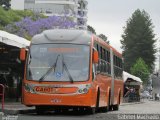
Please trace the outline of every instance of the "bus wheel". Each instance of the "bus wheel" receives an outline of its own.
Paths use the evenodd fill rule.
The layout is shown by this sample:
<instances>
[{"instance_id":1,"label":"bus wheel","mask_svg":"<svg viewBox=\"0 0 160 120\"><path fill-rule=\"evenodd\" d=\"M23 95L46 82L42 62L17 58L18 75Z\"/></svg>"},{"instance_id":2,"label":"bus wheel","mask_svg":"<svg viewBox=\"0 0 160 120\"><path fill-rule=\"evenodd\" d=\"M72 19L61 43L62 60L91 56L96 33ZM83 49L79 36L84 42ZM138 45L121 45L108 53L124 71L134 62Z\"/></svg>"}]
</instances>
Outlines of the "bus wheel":
<instances>
[{"instance_id":1,"label":"bus wheel","mask_svg":"<svg viewBox=\"0 0 160 120\"><path fill-rule=\"evenodd\" d=\"M99 112L100 112L104 113L108 111L108 107L106 106L104 107L99 108Z\"/></svg>"},{"instance_id":2,"label":"bus wheel","mask_svg":"<svg viewBox=\"0 0 160 120\"><path fill-rule=\"evenodd\" d=\"M36 106L36 111L37 115L43 115L44 113L44 109L43 111L42 107L38 106Z\"/></svg>"},{"instance_id":3,"label":"bus wheel","mask_svg":"<svg viewBox=\"0 0 160 120\"><path fill-rule=\"evenodd\" d=\"M117 105L113 105L112 107L114 111L120 110L119 109L119 104L115 104Z\"/></svg>"}]
</instances>

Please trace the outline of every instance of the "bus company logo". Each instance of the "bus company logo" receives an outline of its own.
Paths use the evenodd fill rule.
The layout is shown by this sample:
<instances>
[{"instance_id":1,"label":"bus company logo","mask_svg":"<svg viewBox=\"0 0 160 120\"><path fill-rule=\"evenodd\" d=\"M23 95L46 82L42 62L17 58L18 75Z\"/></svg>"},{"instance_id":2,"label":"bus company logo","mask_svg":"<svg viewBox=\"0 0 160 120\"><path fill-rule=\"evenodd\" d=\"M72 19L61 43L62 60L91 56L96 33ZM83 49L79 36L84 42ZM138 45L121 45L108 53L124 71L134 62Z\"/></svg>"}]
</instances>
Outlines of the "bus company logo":
<instances>
[{"instance_id":1,"label":"bus company logo","mask_svg":"<svg viewBox=\"0 0 160 120\"><path fill-rule=\"evenodd\" d=\"M56 78L61 78L63 74L59 72L58 72L54 75L56 75Z\"/></svg>"},{"instance_id":2,"label":"bus company logo","mask_svg":"<svg viewBox=\"0 0 160 120\"><path fill-rule=\"evenodd\" d=\"M36 86L35 88L34 86L34 90L39 93L47 93L51 94L56 93L58 92L58 88L48 87Z\"/></svg>"}]
</instances>

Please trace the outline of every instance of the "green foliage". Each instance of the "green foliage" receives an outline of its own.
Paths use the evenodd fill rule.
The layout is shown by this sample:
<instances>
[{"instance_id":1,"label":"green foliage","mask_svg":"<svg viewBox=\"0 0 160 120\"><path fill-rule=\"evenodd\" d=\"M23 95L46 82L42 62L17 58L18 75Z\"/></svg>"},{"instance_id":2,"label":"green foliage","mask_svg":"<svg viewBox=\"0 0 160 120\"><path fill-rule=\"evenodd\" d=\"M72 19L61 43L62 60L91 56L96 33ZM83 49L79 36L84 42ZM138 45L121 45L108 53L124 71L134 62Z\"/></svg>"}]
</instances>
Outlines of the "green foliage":
<instances>
[{"instance_id":1,"label":"green foliage","mask_svg":"<svg viewBox=\"0 0 160 120\"><path fill-rule=\"evenodd\" d=\"M99 34L101 35L97 35L108 44L109 44L109 41L108 41L106 36L103 34Z\"/></svg>"},{"instance_id":2,"label":"green foliage","mask_svg":"<svg viewBox=\"0 0 160 120\"><path fill-rule=\"evenodd\" d=\"M124 32L122 36L122 40L121 40L123 52L124 62L125 63L124 66L125 70L129 72L131 67L135 63L137 59L141 57L145 62L148 66L150 70L152 70L154 65L155 57L154 55L156 51L155 49L155 45L154 45L156 40L155 38L155 34L153 33L153 29L154 27L148 14L143 10L144 11L140 11L138 8L132 15L132 17L128 19L126 27L124 27Z\"/></svg>"},{"instance_id":3,"label":"green foliage","mask_svg":"<svg viewBox=\"0 0 160 120\"><path fill-rule=\"evenodd\" d=\"M142 58L138 58L136 62L133 66L133 68L132 66L130 72L131 70L131 74L132 74L140 78L141 78L141 80L145 83L146 83L149 77L149 73L150 75L149 70L149 69L147 65L148 64L145 64L144 60Z\"/></svg>"},{"instance_id":4,"label":"green foliage","mask_svg":"<svg viewBox=\"0 0 160 120\"><path fill-rule=\"evenodd\" d=\"M19 21L26 17L30 17L34 20L36 20L40 18L45 18L47 17L41 14L36 14L29 10L21 11L23 10L13 10L9 9L8 11L4 10L4 8L0 7L0 29L4 29L2 28L9 24Z\"/></svg>"},{"instance_id":5,"label":"green foliage","mask_svg":"<svg viewBox=\"0 0 160 120\"><path fill-rule=\"evenodd\" d=\"M101 34L97 36L99 37L103 40L108 44L109 44L109 41L108 41L106 36L104 34ZM96 35L96 31L95 30L92 26L88 25L87 28L87 30Z\"/></svg>"},{"instance_id":6,"label":"green foliage","mask_svg":"<svg viewBox=\"0 0 160 120\"><path fill-rule=\"evenodd\" d=\"M12 0L0 0L0 6L2 6L5 10L9 10L11 5L10 2Z\"/></svg>"},{"instance_id":7,"label":"green foliage","mask_svg":"<svg viewBox=\"0 0 160 120\"><path fill-rule=\"evenodd\" d=\"M12 10L5 11L1 6L0 8L0 26L6 26L6 25L11 23L12 22L20 20L21 18L15 14Z\"/></svg>"},{"instance_id":8,"label":"green foliage","mask_svg":"<svg viewBox=\"0 0 160 120\"><path fill-rule=\"evenodd\" d=\"M87 28L87 30L93 33L94 34L96 34L96 32L94 28L92 26L88 25Z\"/></svg>"}]
</instances>

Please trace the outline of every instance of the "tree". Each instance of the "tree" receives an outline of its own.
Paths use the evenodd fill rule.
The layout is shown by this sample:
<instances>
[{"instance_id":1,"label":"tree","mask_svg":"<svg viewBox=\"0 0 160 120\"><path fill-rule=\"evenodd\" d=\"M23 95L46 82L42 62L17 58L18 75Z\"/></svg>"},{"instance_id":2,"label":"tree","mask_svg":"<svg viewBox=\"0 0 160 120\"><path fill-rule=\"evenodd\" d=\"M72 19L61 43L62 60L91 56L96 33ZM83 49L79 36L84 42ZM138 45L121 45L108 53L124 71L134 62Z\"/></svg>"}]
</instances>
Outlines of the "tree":
<instances>
[{"instance_id":1,"label":"tree","mask_svg":"<svg viewBox=\"0 0 160 120\"><path fill-rule=\"evenodd\" d=\"M99 34L101 35L97 35L108 44L109 44L109 41L108 41L106 36L103 34Z\"/></svg>"},{"instance_id":2,"label":"tree","mask_svg":"<svg viewBox=\"0 0 160 120\"><path fill-rule=\"evenodd\" d=\"M27 17L23 19L20 21L13 23L9 24L6 26L5 26L4 30L6 30L6 31L17 35L25 38L29 40L35 35L40 33L45 30L50 29L55 29L57 28L62 29L75 28L76 24L76 23L71 20L70 19L66 17L56 16L51 16L47 18L40 18L36 20L33 20L32 17Z\"/></svg>"},{"instance_id":3,"label":"tree","mask_svg":"<svg viewBox=\"0 0 160 120\"><path fill-rule=\"evenodd\" d=\"M94 28L92 26L88 25L87 28L87 30L93 33L94 34L96 34L96 32Z\"/></svg>"},{"instance_id":4,"label":"tree","mask_svg":"<svg viewBox=\"0 0 160 120\"><path fill-rule=\"evenodd\" d=\"M125 70L129 72L131 67L135 62L137 59L141 57L145 62L148 66L151 71L154 64L155 58L154 54L156 52L154 43L156 42L155 35L153 32L153 30L154 26L153 26L150 18L148 14L143 10L144 11L140 11L138 8L132 15L132 17L128 19L126 27L124 27L124 32L122 35L122 40L121 40L123 52L122 52L124 60L124 66Z\"/></svg>"},{"instance_id":5,"label":"tree","mask_svg":"<svg viewBox=\"0 0 160 120\"><path fill-rule=\"evenodd\" d=\"M10 9L11 4L10 3L11 0L0 0L0 6L1 6L6 10Z\"/></svg>"},{"instance_id":6,"label":"tree","mask_svg":"<svg viewBox=\"0 0 160 120\"><path fill-rule=\"evenodd\" d=\"M146 83L148 81L149 75L149 69L147 65L148 64L145 64L144 60L142 58L138 58L135 64L132 66L130 72L131 70L131 74L132 74L140 78L142 78L140 79L144 82L142 83Z\"/></svg>"},{"instance_id":7,"label":"tree","mask_svg":"<svg viewBox=\"0 0 160 120\"><path fill-rule=\"evenodd\" d=\"M4 30L2 29L9 24L10 24L20 21L25 18L27 17L31 17L33 20L37 20L42 18L46 18L47 17L43 15L38 13L35 13L29 10L24 10L26 11L20 10L14 10L10 9L6 11L5 9L0 6L0 29Z\"/></svg>"}]
</instances>

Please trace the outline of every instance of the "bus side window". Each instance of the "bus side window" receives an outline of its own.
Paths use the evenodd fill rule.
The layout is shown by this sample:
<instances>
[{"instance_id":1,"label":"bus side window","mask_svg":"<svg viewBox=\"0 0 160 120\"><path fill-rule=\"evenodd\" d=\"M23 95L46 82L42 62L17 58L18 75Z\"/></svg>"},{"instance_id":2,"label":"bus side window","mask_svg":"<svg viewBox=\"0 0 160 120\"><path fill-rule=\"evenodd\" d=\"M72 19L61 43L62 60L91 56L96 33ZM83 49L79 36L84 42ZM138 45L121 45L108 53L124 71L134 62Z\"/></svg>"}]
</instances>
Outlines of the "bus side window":
<instances>
[{"instance_id":1,"label":"bus side window","mask_svg":"<svg viewBox=\"0 0 160 120\"><path fill-rule=\"evenodd\" d=\"M101 48L99 44L98 46L98 51L99 57L98 68L98 72L101 73Z\"/></svg>"},{"instance_id":2,"label":"bus side window","mask_svg":"<svg viewBox=\"0 0 160 120\"><path fill-rule=\"evenodd\" d=\"M101 62L102 54L102 48L99 44L99 66L98 64L99 68L99 71L101 74L102 70L101 68L102 64L102 60Z\"/></svg>"},{"instance_id":3,"label":"bus side window","mask_svg":"<svg viewBox=\"0 0 160 120\"><path fill-rule=\"evenodd\" d=\"M99 60L97 65L96 63L94 67L96 68L95 69L95 74L100 73L100 48L98 44L96 43L94 43L94 47L97 49L99 56Z\"/></svg>"},{"instance_id":4,"label":"bus side window","mask_svg":"<svg viewBox=\"0 0 160 120\"><path fill-rule=\"evenodd\" d=\"M105 58L105 50L106 49L102 48L102 61L103 59L102 72L106 73L105 72L106 67Z\"/></svg>"}]
</instances>

